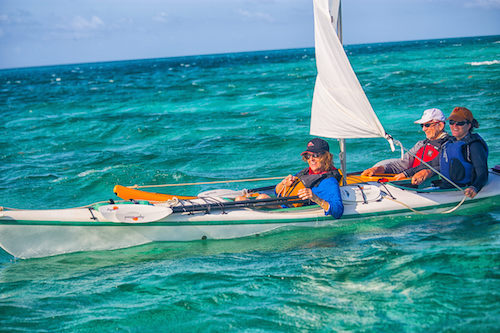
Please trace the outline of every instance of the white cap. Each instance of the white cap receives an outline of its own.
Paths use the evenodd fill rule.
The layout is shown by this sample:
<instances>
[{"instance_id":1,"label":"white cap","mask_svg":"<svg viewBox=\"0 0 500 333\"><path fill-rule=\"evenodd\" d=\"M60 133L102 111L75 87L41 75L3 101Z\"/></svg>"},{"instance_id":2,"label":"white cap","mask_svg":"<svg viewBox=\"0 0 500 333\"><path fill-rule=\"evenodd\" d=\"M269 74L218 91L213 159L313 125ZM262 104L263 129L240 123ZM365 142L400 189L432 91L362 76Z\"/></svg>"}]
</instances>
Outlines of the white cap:
<instances>
[{"instance_id":1,"label":"white cap","mask_svg":"<svg viewBox=\"0 0 500 333\"><path fill-rule=\"evenodd\" d=\"M431 108L424 111L422 118L414 122L414 123L419 124L423 124L429 122L433 120L442 122L446 122L446 119L443 113L440 109L435 108Z\"/></svg>"}]
</instances>

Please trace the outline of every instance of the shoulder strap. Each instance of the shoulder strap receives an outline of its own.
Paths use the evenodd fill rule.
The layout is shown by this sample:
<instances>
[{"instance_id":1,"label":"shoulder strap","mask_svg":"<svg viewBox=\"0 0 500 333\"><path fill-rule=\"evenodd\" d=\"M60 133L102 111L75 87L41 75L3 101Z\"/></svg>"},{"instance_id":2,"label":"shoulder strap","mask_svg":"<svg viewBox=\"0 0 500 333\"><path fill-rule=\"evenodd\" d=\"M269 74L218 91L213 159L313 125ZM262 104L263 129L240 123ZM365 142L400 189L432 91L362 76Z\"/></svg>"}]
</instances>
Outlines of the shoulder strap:
<instances>
[{"instance_id":1,"label":"shoulder strap","mask_svg":"<svg viewBox=\"0 0 500 333\"><path fill-rule=\"evenodd\" d=\"M337 169L331 170L327 172L320 174L311 174L311 176L308 172L308 168L304 169L296 175L298 176L307 188L312 188L316 186L323 180L327 178L335 178L339 183L342 177L340 174Z\"/></svg>"},{"instance_id":2,"label":"shoulder strap","mask_svg":"<svg viewBox=\"0 0 500 333\"><path fill-rule=\"evenodd\" d=\"M309 167L305 168L297 173L296 176L300 178L300 177L308 174L309 172L309 168L307 168Z\"/></svg>"},{"instance_id":3,"label":"shoulder strap","mask_svg":"<svg viewBox=\"0 0 500 333\"><path fill-rule=\"evenodd\" d=\"M342 178L342 176L338 170L339 169L336 169L332 170L328 173L332 175L340 184L340 182Z\"/></svg>"}]
</instances>

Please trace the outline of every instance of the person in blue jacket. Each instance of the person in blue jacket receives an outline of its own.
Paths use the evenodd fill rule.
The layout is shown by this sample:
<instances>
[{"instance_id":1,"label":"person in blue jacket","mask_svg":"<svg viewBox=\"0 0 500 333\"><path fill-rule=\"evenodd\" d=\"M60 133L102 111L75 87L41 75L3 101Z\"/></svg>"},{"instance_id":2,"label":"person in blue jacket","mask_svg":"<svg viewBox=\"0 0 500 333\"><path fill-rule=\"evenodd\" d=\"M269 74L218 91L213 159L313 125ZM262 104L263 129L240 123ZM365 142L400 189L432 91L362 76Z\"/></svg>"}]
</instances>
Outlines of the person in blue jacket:
<instances>
[{"instance_id":1,"label":"person in blue jacket","mask_svg":"<svg viewBox=\"0 0 500 333\"><path fill-rule=\"evenodd\" d=\"M477 194L487 182L488 178L488 168L487 164L488 152L488 146L481 136L473 132L473 129L480 127L477 121L473 116L470 110L464 107L455 107L448 118L452 136L452 140L445 144L444 150L440 162L440 171L446 178L450 179L458 185L466 188L464 194L471 198L475 197ZM441 187L452 187L445 180Z\"/></svg>"},{"instance_id":2,"label":"person in blue jacket","mask_svg":"<svg viewBox=\"0 0 500 333\"><path fill-rule=\"evenodd\" d=\"M342 216L344 209L340 192L339 183L341 176L337 169L333 166L333 156L329 151L329 146L327 142L319 138L315 138L308 142L306 150L301 155L303 160L308 163L308 167L298 172L295 176L289 175L276 186L276 192L278 196L283 188L289 188L300 179L304 187L298 190L297 194L301 200L310 200L322 207L326 215L331 215L335 218L339 218Z\"/></svg>"}]
</instances>

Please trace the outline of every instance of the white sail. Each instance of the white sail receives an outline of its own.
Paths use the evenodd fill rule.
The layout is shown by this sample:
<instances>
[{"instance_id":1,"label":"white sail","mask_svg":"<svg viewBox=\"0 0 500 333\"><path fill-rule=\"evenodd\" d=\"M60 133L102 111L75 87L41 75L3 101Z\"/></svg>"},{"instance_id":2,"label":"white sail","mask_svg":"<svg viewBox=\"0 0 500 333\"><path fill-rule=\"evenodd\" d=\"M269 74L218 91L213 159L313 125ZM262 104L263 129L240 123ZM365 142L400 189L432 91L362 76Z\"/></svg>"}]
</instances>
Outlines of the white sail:
<instances>
[{"instance_id":1,"label":"white sail","mask_svg":"<svg viewBox=\"0 0 500 333\"><path fill-rule=\"evenodd\" d=\"M339 0L314 0L315 36L315 47L317 70L318 72L314 91L311 116L311 126L310 131L311 135L337 139L358 138L385 137L386 133L369 102L351 66L336 32L340 2Z\"/></svg>"}]
</instances>

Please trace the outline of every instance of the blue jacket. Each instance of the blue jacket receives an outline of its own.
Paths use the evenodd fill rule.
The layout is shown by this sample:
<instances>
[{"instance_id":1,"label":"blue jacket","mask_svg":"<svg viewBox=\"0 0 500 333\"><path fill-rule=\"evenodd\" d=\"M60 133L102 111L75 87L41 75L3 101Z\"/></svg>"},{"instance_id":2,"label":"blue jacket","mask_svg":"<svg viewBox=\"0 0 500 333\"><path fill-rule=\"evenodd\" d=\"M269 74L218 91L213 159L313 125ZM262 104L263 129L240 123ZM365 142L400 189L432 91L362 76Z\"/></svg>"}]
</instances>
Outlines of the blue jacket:
<instances>
[{"instance_id":1,"label":"blue jacket","mask_svg":"<svg viewBox=\"0 0 500 333\"><path fill-rule=\"evenodd\" d=\"M301 180L306 187L310 188L315 195L329 203L329 207L328 211L325 211L325 215L331 215L335 218L339 218L343 215L344 208L340 192L339 183L341 176L339 172L335 169L326 173L313 175L309 175L309 168L305 168L296 174Z\"/></svg>"},{"instance_id":2,"label":"blue jacket","mask_svg":"<svg viewBox=\"0 0 500 333\"><path fill-rule=\"evenodd\" d=\"M470 133L460 140L453 140L446 143L444 151L441 157L440 165L442 174L461 186L473 186L478 193L486 183L488 179L488 168L487 164L488 148L484 140L478 134ZM444 181L442 187L447 188L452 186L448 182Z\"/></svg>"},{"instance_id":3,"label":"blue jacket","mask_svg":"<svg viewBox=\"0 0 500 333\"><path fill-rule=\"evenodd\" d=\"M330 207L328 211L325 212L325 215L331 215L336 219L340 218L343 214L344 208L342 200L338 181L335 178L331 177L322 180L317 186L312 188L312 192L320 198L328 202Z\"/></svg>"}]
</instances>

